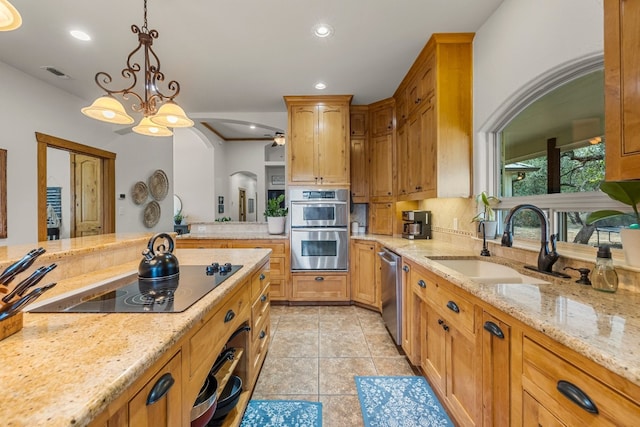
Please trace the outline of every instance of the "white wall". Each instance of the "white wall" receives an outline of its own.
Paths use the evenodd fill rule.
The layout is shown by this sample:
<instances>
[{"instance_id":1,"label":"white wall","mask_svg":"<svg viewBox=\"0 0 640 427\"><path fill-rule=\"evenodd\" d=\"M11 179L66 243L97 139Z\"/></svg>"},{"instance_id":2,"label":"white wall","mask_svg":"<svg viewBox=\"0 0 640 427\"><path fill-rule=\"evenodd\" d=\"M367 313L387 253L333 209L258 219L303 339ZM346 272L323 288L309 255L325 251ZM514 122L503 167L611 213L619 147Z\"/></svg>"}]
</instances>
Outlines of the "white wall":
<instances>
[{"instance_id":1,"label":"white wall","mask_svg":"<svg viewBox=\"0 0 640 427\"><path fill-rule=\"evenodd\" d=\"M245 198L247 199L246 220L248 222L256 222L258 218L256 214L257 198L258 198L257 189L258 186L257 179L254 175L241 172L231 174L229 181L229 185L230 203L227 203L228 210L222 216L231 217L232 221L239 221L239 190L241 189L245 190ZM254 211L249 214L249 204L248 199L254 199Z\"/></svg>"},{"instance_id":2,"label":"white wall","mask_svg":"<svg viewBox=\"0 0 640 427\"><path fill-rule=\"evenodd\" d=\"M137 180L145 180L155 169L163 169L169 177L169 182L173 183L171 138L159 141L155 138L142 136L132 133L122 136L112 132L119 127L103 123L87 118L79 111L93 100L82 100L0 62L0 80L2 87L2 101L0 105L0 127L3 132L0 147L8 150L7 181L7 208L8 238L0 240L0 245L10 245L37 242L37 165L35 132L43 133L116 153L116 231L121 232L147 231L141 221L142 208L134 205L130 199L130 190ZM168 197L160 203L163 214L159 223L152 231L172 229L172 198ZM117 198L120 193L127 195L123 201ZM96 86L96 97L101 94ZM169 195L174 191L170 188Z\"/></svg>"}]
</instances>

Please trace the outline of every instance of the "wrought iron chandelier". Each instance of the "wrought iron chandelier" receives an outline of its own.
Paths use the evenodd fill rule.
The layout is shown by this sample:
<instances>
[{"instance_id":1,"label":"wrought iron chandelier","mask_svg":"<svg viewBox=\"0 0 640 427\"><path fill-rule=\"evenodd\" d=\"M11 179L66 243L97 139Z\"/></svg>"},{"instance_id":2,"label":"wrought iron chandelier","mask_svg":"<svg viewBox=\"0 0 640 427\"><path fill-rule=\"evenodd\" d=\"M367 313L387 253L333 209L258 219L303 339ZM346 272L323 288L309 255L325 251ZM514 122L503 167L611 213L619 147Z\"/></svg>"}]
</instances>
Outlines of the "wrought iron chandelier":
<instances>
[{"instance_id":1,"label":"wrought iron chandelier","mask_svg":"<svg viewBox=\"0 0 640 427\"><path fill-rule=\"evenodd\" d=\"M109 73L101 71L96 74L95 81L100 88L106 91L106 95L95 100L92 105L81 109L82 113L89 117L110 123L121 124L130 124L135 121L127 112L122 103L114 95L118 95L125 101L133 96L132 110L143 114L143 117L137 126L133 127L133 131L140 134L154 136L170 136L174 133L168 128L187 127L193 126L193 121L187 117L185 111L173 100L180 93L180 84L173 79L166 85L171 94L165 95L158 87L158 83L164 82L165 76L160 69L160 60L152 48L153 39L158 39L158 30L149 30L147 24L147 0L144 0L144 23L141 29L135 24L131 26L131 31L138 36L139 45L128 55L126 66L121 72L123 78L130 81L129 86L119 90L111 90L107 87L113 80ZM139 72L144 74L144 93L140 95L134 91L137 84ZM139 51L144 53L144 68L133 58Z\"/></svg>"}]
</instances>

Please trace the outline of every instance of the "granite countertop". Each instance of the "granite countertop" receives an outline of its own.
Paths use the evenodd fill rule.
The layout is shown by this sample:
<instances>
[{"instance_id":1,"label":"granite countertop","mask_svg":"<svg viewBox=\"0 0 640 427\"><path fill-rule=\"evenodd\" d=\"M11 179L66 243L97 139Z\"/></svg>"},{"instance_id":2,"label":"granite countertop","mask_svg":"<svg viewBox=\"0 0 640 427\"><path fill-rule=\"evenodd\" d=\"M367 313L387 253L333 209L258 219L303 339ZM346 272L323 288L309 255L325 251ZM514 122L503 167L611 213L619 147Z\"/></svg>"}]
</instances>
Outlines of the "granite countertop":
<instances>
[{"instance_id":1,"label":"granite countertop","mask_svg":"<svg viewBox=\"0 0 640 427\"><path fill-rule=\"evenodd\" d=\"M175 252L182 265L207 265L213 259L221 263L228 262L245 265L238 272L182 313L111 313L107 314L79 313L24 313L24 329L0 342L2 404L0 408L0 417L3 426L85 426L106 408L109 403L128 387L215 306L226 295L250 275L255 267L268 259L270 249L180 249ZM128 272L137 273L137 264L129 263L90 274L64 280L59 283L69 289L75 289Z\"/></svg>"},{"instance_id":2,"label":"granite countertop","mask_svg":"<svg viewBox=\"0 0 640 427\"><path fill-rule=\"evenodd\" d=\"M443 277L466 291L619 375L640 386L640 294L621 289L614 293L599 292L588 286L580 285L571 280L560 280L524 269L524 263L494 256L482 257L475 251L448 243L435 240L413 241L395 237L372 235L354 235L351 239L373 240L393 250L406 259L410 260ZM448 257L468 257L508 265L524 274L548 281L548 284L480 284L438 262L437 258L444 259Z\"/></svg>"}]
</instances>

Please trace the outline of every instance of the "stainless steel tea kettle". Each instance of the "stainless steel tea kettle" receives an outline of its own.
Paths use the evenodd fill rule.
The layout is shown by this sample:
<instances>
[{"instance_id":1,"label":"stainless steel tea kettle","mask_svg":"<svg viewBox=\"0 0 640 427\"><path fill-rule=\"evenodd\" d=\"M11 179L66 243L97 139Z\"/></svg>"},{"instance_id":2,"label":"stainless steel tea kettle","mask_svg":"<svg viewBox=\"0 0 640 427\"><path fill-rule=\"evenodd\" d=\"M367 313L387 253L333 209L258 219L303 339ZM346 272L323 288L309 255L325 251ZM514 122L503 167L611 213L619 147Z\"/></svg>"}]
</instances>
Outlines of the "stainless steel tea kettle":
<instances>
[{"instance_id":1,"label":"stainless steel tea kettle","mask_svg":"<svg viewBox=\"0 0 640 427\"><path fill-rule=\"evenodd\" d=\"M179 264L176 256L172 254L174 247L174 242L170 235L166 233L158 233L150 239L147 247L142 253L144 256L139 265L138 275L140 279L164 279L179 276ZM163 239L167 241L169 246L168 250L163 242L156 247L155 243L157 239Z\"/></svg>"}]
</instances>

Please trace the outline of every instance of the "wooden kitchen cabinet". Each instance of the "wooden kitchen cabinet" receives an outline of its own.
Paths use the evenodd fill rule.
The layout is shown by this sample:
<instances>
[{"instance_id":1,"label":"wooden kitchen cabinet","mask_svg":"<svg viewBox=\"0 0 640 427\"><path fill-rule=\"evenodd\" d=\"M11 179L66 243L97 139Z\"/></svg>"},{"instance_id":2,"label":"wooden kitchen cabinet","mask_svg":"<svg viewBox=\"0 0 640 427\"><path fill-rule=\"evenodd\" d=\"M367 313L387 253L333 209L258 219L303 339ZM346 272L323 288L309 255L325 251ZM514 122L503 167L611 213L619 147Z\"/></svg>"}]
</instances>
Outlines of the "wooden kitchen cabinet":
<instances>
[{"instance_id":1,"label":"wooden kitchen cabinet","mask_svg":"<svg viewBox=\"0 0 640 427\"><path fill-rule=\"evenodd\" d=\"M182 399L181 353L179 351L169 362L160 369L157 373L129 402L128 406L129 420L128 425L138 427L170 427L180 425L182 417L181 407ZM163 392L167 387L169 387L167 391Z\"/></svg>"},{"instance_id":2,"label":"wooden kitchen cabinet","mask_svg":"<svg viewBox=\"0 0 640 427\"><path fill-rule=\"evenodd\" d=\"M403 314L402 319L402 347L410 363L415 366L420 366L420 346L421 310L422 300L414 295L413 287L417 285L417 282L414 283L411 275L412 269L412 265L403 260L402 273L402 310ZM415 280L420 280L416 277Z\"/></svg>"},{"instance_id":3,"label":"wooden kitchen cabinet","mask_svg":"<svg viewBox=\"0 0 640 427\"><path fill-rule=\"evenodd\" d=\"M369 233L374 234L389 235L393 235L394 204L389 202L375 203L377 202L370 202L369 207Z\"/></svg>"},{"instance_id":4,"label":"wooden kitchen cabinet","mask_svg":"<svg viewBox=\"0 0 640 427\"><path fill-rule=\"evenodd\" d=\"M290 293L290 260L289 239L264 239L248 240L240 239L234 240L201 238L203 239L176 239L176 246L178 249L183 248L267 248L272 250L270 257L270 301L287 301Z\"/></svg>"},{"instance_id":5,"label":"wooden kitchen cabinet","mask_svg":"<svg viewBox=\"0 0 640 427\"><path fill-rule=\"evenodd\" d=\"M250 345L248 356L248 365L249 388L253 388L265 359L270 339L270 273L266 265L262 269L254 273L251 278L252 298L251 318Z\"/></svg>"},{"instance_id":6,"label":"wooden kitchen cabinet","mask_svg":"<svg viewBox=\"0 0 640 427\"><path fill-rule=\"evenodd\" d=\"M394 195L395 177L395 157L393 124L393 107L394 103L393 98L389 98L378 102L369 106L372 126L374 125L374 120L378 120L379 126L377 133L372 132L370 140L370 197L372 201L391 201ZM387 129L386 120L391 120L391 129Z\"/></svg>"},{"instance_id":7,"label":"wooden kitchen cabinet","mask_svg":"<svg viewBox=\"0 0 640 427\"><path fill-rule=\"evenodd\" d=\"M376 262L377 254L375 242L369 241L359 241L352 241L350 257L351 257L351 297L353 301L380 310L381 292L379 280L380 271L376 269Z\"/></svg>"},{"instance_id":8,"label":"wooden kitchen cabinet","mask_svg":"<svg viewBox=\"0 0 640 427\"><path fill-rule=\"evenodd\" d=\"M482 319L483 328L482 333L482 386L483 420L482 425L486 427L497 426L511 426L510 415L511 373L511 328L509 324L492 313L483 310Z\"/></svg>"},{"instance_id":9,"label":"wooden kitchen cabinet","mask_svg":"<svg viewBox=\"0 0 640 427\"><path fill-rule=\"evenodd\" d=\"M350 142L350 124L349 105L351 101L352 95L307 97L303 96L284 96L288 111L288 130L287 169L288 183L294 185L349 185L350 181L349 165Z\"/></svg>"},{"instance_id":10,"label":"wooden kitchen cabinet","mask_svg":"<svg viewBox=\"0 0 640 427\"><path fill-rule=\"evenodd\" d=\"M351 129L350 152L350 175L352 203L367 203L369 199L369 150L367 126L368 122L368 106L351 106Z\"/></svg>"},{"instance_id":11,"label":"wooden kitchen cabinet","mask_svg":"<svg viewBox=\"0 0 640 427\"><path fill-rule=\"evenodd\" d=\"M437 197L468 197L471 192L472 136L472 47L473 33L452 33L448 34L434 34L424 48L394 94L396 105L407 105L406 122L402 121L407 128L407 148L401 150L409 160L407 165L399 165L403 160L398 156L397 162L399 186L398 200L418 200Z\"/></svg>"},{"instance_id":12,"label":"wooden kitchen cabinet","mask_svg":"<svg viewBox=\"0 0 640 427\"><path fill-rule=\"evenodd\" d=\"M637 48L640 43L640 2L625 0L604 0L604 45L605 67L605 101L606 171L605 176L607 181L640 179L640 121L637 116L640 109L640 93L637 88L640 80L640 58L637 54Z\"/></svg>"},{"instance_id":13,"label":"wooden kitchen cabinet","mask_svg":"<svg viewBox=\"0 0 640 427\"><path fill-rule=\"evenodd\" d=\"M348 273L328 273L323 271L321 272L298 272L292 273L292 292L291 301L322 302L347 302L351 300L350 293L350 288L348 278Z\"/></svg>"},{"instance_id":14,"label":"wooden kitchen cabinet","mask_svg":"<svg viewBox=\"0 0 640 427\"><path fill-rule=\"evenodd\" d=\"M410 126L404 124L398 128L396 134L396 155L397 185L396 195L400 198L409 194L410 183L409 180L410 173L409 172L410 167L409 165L411 160L409 156L408 134L407 130Z\"/></svg>"},{"instance_id":15,"label":"wooden kitchen cabinet","mask_svg":"<svg viewBox=\"0 0 640 427\"><path fill-rule=\"evenodd\" d=\"M389 98L389 99L370 105L370 111L371 135L374 137L390 134L393 132L393 112L394 105L393 98Z\"/></svg>"}]
</instances>

